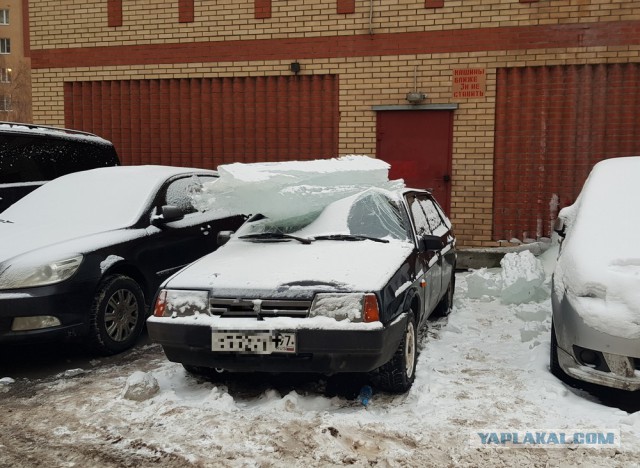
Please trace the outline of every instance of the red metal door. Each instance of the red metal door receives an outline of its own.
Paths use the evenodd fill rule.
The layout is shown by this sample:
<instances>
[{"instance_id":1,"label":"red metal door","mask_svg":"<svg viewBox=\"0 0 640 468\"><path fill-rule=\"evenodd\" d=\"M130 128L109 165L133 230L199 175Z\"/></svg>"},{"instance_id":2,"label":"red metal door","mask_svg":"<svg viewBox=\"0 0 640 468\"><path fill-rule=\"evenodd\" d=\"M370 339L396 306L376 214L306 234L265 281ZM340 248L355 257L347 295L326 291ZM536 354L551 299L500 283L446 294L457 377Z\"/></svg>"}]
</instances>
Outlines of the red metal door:
<instances>
[{"instance_id":1,"label":"red metal door","mask_svg":"<svg viewBox=\"0 0 640 468\"><path fill-rule=\"evenodd\" d=\"M391 164L390 179L403 178L407 186L414 188L429 188L448 215L450 208L451 185L450 181L453 131L453 111L441 110L395 110L393 111L379 111L377 115L377 157Z\"/></svg>"}]
</instances>

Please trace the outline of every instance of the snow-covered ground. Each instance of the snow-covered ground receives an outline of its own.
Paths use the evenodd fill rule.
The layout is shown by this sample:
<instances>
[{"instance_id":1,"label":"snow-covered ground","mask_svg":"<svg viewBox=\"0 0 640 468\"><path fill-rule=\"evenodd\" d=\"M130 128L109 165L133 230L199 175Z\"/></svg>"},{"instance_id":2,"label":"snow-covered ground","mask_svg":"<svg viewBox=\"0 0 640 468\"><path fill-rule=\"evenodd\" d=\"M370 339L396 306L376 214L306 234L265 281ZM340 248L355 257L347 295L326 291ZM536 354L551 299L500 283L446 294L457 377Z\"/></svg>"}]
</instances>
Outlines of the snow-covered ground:
<instances>
[{"instance_id":1,"label":"snow-covered ground","mask_svg":"<svg viewBox=\"0 0 640 468\"><path fill-rule=\"evenodd\" d=\"M160 347L146 344L119 360L107 359L93 361L82 370L70 369L53 377L26 379L0 373L0 411L3 416L0 434L0 466L302 466L640 466L640 412L634 414L600 402L597 395L570 388L548 372L550 319L549 280L529 271L514 279L514 271L530 270L531 261L521 259L503 269L458 274L454 310L448 318L432 322L423 339L415 384L405 396L375 393L368 407L342 396L327 397L327 381L318 377L307 378L251 376L227 378L215 383L188 376L180 365L165 361ZM522 432L543 431L620 432L620 446L596 449L580 447L560 448L492 448L478 444L477 432ZM548 274L555 252L549 251L545 263ZM518 303L528 294L532 302Z\"/></svg>"}]
</instances>

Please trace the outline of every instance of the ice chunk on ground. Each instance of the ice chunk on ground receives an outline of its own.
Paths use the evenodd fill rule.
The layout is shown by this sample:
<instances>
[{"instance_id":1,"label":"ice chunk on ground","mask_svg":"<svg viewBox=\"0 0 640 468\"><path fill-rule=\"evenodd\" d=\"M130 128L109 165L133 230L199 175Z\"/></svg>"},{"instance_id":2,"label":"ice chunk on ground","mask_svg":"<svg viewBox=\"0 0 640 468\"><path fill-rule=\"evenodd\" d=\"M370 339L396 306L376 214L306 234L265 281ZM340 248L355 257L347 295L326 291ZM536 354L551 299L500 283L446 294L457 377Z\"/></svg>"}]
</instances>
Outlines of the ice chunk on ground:
<instances>
[{"instance_id":1,"label":"ice chunk on ground","mask_svg":"<svg viewBox=\"0 0 640 468\"><path fill-rule=\"evenodd\" d=\"M502 289L502 279L500 275L491 271L486 268L482 268L474 271L466 277L468 290L468 297L470 298L477 299L486 296L495 297L499 295Z\"/></svg>"},{"instance_id":2,"label":"ice chunk on ground","mask_svg":"<svg viewBox=\"0 0 640 468\"><path fill-rule=\"evenodd\" d=\"M526 250L518 253L509 253L505 255L501 261L502 271L501 275L503 288L501 294L501 299L503 303L512 304L526 303L536 299L540 288L543 284L545 280L545 271L541 261L536 258L531 252Z\"/></svg>"},{"instance_id":3,"label":"ice chunk on ground","mask_svg":"<svg viewBox=\"0 0 640 468\"><path fill-rule=\"evenodd\" d=\"M136 401L143 401L149 399L159 392L159 385L157 380L153 375L140 371L136 371L128 378L126 384L124 392L124 398Z\"/></svg>"},{"instance_id":4,"label":"ice chunk on ground","mask_svg":"<svg viewBox=\"0 0 640 468\"><path fill-rule=\"evenodd\" d=\"M319 211L333 201L358 193L370 187L377 187L389 190L396 190L405 187L402 180L388 181L389 163L363 155L352 155L333 159L244 164L238 163L218 166L220 176L216 181L204 184L201 193L195 194L193 204L199 210L216 210L224 214L253 214L260 213L268 217L278 219L294 218Z\"/></svg>"}]
</instances>

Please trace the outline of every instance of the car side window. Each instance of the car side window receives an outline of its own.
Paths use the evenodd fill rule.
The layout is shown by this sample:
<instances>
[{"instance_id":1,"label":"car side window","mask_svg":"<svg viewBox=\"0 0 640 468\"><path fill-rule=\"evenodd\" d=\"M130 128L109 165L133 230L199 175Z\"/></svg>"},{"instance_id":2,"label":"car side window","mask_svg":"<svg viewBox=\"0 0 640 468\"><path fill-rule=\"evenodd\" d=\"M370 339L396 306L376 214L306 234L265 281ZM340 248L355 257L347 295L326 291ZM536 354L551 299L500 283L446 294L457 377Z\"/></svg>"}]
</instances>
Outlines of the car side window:
<instances>
[{"instance_id":1,"label":"car side window","mask_svg":"<svg viewBox=\"0 0 640 468\"><path fill-rule=\"evenodd\" d=\"M198 211L193 204L193 196L201 191L203 183L215 180L214 177L192 175L192 176L180 178L173 181L167 186L164 199L162 204L175 206L181 209L184 215L195 213Z\"/></svg>"},{"instance_id":2,"label":"car side window","mask_svg":"<svg viewBox=\"0 0 640 468\"><path fill-rule=\"evenodd\" d=\"M409 197L408 200L412 217L416 228L416 232L419 237L426 234L431 234L431 230L426 216L421 206L417 197Z\"/></svg>"},{"instance_id":3,"label":"car side window","mask_svg":"<svg viewBox=\"0 0 640 468\"><path fill-rule=\"evenodd\" d=\"M425 212L428 223L431 229L431 232L435 235L442 235L446 233L447 228L441 216L439 211L433 201L424 197L419 200L421 206Z\"/></svg>"}]
</instances>

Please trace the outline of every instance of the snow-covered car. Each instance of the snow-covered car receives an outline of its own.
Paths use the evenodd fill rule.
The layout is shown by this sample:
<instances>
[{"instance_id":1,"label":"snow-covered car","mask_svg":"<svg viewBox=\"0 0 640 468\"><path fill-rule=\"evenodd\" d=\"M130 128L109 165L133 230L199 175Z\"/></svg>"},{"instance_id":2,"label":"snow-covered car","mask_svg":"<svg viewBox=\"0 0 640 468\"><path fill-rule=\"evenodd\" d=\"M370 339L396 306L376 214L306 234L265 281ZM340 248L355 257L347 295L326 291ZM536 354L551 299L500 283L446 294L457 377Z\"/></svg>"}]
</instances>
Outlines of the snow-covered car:
<instances>
[{"instance_id":1,"label":"snow-covered car","mask_svg":"<svg viewBox=\"0 0 640 468\"><path fill-rule=\"evenodd\" d=\"M143 328L152 299L162 281L190 262L216 249L218 232L239 228L247 217L241 216L220 217L214 213L196 211L191 204L191 197L205 181L214 181L218 174L213 171L163 166L118 166L78 172L60 177L42 186L17 202L0 215L0 343L30 342L40 339L83 337L96 351L106 354L120 352L132 346Z\"/></svg>"},{"instance_id":2,"label":"snow-covered car","mask_svg":"<svg viewBox=\"0 0 640 468\"><path fill-rule=\"evenodd\" d=\"M559 377L566 375L583 381L626 390L640 390L640 243L637 238L640 231L640 211L637 206L640 195L640 157L626 157L606 160L595 165L574 204L561 210L559 232L564 237L553 278L552 302L553 318L551 335L550 366L552 372Z\"/></svg>"},{"instance_id":3,"label":"snow-covered car","mask_svg":"<svg viewBox=\"0 0 640 468\"><path fill-rule=\"evenodd\" d=\"M151 339L161 344L169 360L183 364L187 370L196 374L214 371L311 372L315 373L372 372L373 381L381 388L398 392L406 391L414 381L417 350L417 334L432 313L446 315L451 311L454 288L455 240L450 222L429 192L408 189L395 192L372 188L328 204L322 212L277 222L259 215L253 216L222 248L180 271L162 285L155 302L154 315L146 321Z\"/></svg>"},{"instance_id":4,"label":"snow-covered car","mask_svg":"<svg viewBox=\"0 0 640 468\"><path fill-rule=\"evenodd\" d=\"M95 135L75 130L20 123L0 122L0 213L17 201L48 181L69 173L103 167L121 165L113 143Z\"/></svg>"}]
</instances>

